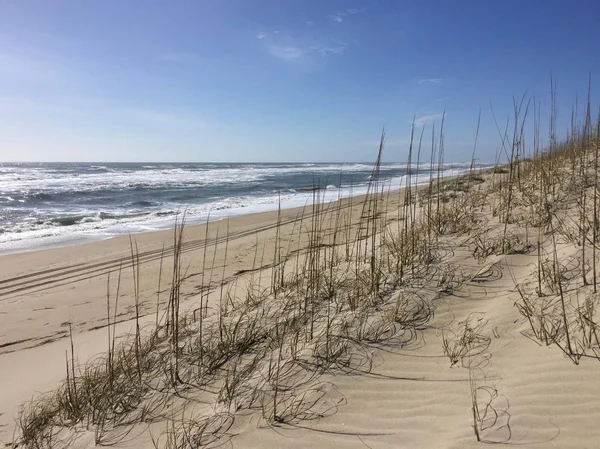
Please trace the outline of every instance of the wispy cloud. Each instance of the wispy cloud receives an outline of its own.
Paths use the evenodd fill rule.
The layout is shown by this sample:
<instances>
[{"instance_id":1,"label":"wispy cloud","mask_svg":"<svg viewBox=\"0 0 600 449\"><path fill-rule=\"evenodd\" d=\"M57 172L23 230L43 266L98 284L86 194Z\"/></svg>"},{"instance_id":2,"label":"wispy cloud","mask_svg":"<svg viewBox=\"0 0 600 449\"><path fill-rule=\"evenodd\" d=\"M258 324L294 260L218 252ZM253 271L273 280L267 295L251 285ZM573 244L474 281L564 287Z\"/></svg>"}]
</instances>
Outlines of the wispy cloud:
<instances>
[{"instance_id":1,"label":"wispy cloud","mask_svg":"<svg viewBox=\"0 0 600 449\"><path fill-rule=\"evenodd\" d=\"M281 44L273 44L268 47L268 52L273 56L282 60L292 62L308 62L316 56L323 57L331 57L342 54L346 49L346 45L343 43L314 43L310 44L289 44L285 45Z\"/></svg>"},{"instance_id":2,"label":"wispy cloud","mask_svg":"<svg viewBox=\"0 0 600 449\"><path fill-rule=\"evenodd\" d=\"M437 120L442 118L444 114L440 113L425 115L424 115L414 119L414 123L415 127L421 127L425 125L426 124L435 122ZM413 123L412 119L411 121L411 125Z\"/></svg>"},{"instance_id":3,"label":"wispy cloud","mask_svg":"<svg viewBox=\"0 0 600 449\"><path fill-rule=\"evenodd\" d=\"M317 44L310 47L311 50L321 55L321 56L336 55L340 54L344 52L346 48L346 44L332 45L321 45Z\"/></svg>"},{"instance_id":4,"label":"wispy cloud","mask_svg":"<svg viewBox=\"0 0 600 449\"><path fill-rule=\"evenodd\" d=\"M297 46L291 45L270 45L268 50L270 54L280 59L288 61L297 61L303 57L305 53L302 49Z\"/></svg>"},{"instance_id":5,"label":"wispy cloud","mask_svg":"<svg viewBox=\"0 0 600 449\"><path fill-rule=\"evenodd\" d=\"M338 23L343 23L347 16L352 15L358 14L360 11L357 9L353 8L349 8L342 11L339 11L334 14L329 15L328 18L332 21Z\"/></svg>"},{"instance_id":6,"label":"wispy cloud","mask_svg":"<svg viewBox=\"0 0 600 449\"><path fill-rule=\"evenodd\" d=\"M303 63L307 63L314 62L316 58L321 58L332 57L344 53L347 48L347 43L339 39L335 39L335 32L331 31L329 37L321 35L317 39L310 30L305 29L304 32L300 31L290 35L289 31L278 32L278 30L268 32L264 30L253 36L258 40L265 51L272 56L286 62ZM335 22L343 22L345 17L352 14L357 14L359 11L355 9L346 9L328 17ZM304 22L308 27L315 24L314 20L308 20Z\"/></svg>"},{"instance_id":7,"label":"wispy cloud","mask_svg":"<svg viewBox=\"0 0 600 449\"><path fill-rule=\"evenodd\" d=\"M300 39L288 36L268 35L264 32L265 36L259 39L265 42L265 50L272 56L284 61L297 63L300 62L308 62L316 57L328 57L342 54L346 49L347 45L344 42L332 40L313 40L306 38Z\"/></svg>"},{"instance_id":8,"label":"wispy cloud","mask_svg":"<svg viewBox=\"0 0 600 449\"><path fill-rule=\"evenodd\" d=\"M418 84L423 85L439 85L443 83L443 79L439 78L424 78L418 80Z\"/></svg>"}]
</instances>

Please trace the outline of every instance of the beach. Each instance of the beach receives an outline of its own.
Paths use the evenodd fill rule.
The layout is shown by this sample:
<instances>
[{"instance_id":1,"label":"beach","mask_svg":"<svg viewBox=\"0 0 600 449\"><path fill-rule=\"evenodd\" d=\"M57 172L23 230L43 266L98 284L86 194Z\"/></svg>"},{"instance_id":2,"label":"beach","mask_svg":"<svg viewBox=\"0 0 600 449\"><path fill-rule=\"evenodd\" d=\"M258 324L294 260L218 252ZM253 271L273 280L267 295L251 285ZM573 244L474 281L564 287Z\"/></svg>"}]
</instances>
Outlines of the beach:
<instances>
[{"instance_id":1,"label":"beach","mask_svg":"<svg viewBox=\"0 0 600 449\"><path fill-rule=\"evenodd\" d=\"M141 313L144 322L152 324L155 320L159 272L163 271L166 285L173 258L173 230L164 230L119 237L72 246L0 256L1 287L0 334L1 366L12 366L11 370L2 370L3 401L0 419L5 419L0 429L12 429L18 408L35 394L55 387L65 377L64 352L70 347L68 322L71 324L78 359L83 361L106 350L106 329L107 321L106 298L107 286L112 278L112 290L120 277L120 296L117 314L120 334L132 331L134 294L133 272L130 267L132 242L141 255L140 285ZM256 265L256 246L263 248L265 261L272 257L276 233L287 233L289 238L299 229L301 215L310 216L311 207L303 207L253 214L185 227L183 258L187 273L182 294L186 298L181 307L188 308L193 306L202 273L213 274L213 283L227 282ZM354 218L361 213L360 202L365 196L340 201L343 208L351 210ZM223 271L212 267L223 267L225 237L228 231L228 258ZM208 263L202 258L205 246L211 255L217 249L215 258ZM163 285L159 308L164 309L167 298ZM2 435L8 442L11 432Z\"/></svg>"},{"instance_id":2,"label":"beach","mask_svg":"<svg viewBox=\"0 0 600 449\"><path fill-rule=\"evenodd\" d=\"M522 313L537 282L536 263L559 253L561 266L575 266L582 249L562 239L555 248L524 205L511 210L510 221L497 210L507 192L508 169L499 169L391 191L374 184L367 196L186 226L182 235L171 230L134 234L81 245L2 256L0 378L3 399L0 411L0 441L10 443L18 427L14 420L24 403L67 382L88 377L85 361L115 347L132 348L137 326L143 348L151 340L147 373L156 372L142 383L150 385L171 362L156 362L152 351L169 351L153 328L168 329L171 287L177 284L180 331L179 396L152 393L147 419L129 424L108 425L101 433L85 425L74 434L60 426L52 447L92 447L99 442L117 447L186 447L186 438L198 438L202 446L213 447L226 443L236 447L475 447L484 442L551 447L592 447L599 436L595 423L600 416L595 404L599 396L593 338L585 331L582 341L590 339L590 347L560 351L565 333L540 341L534 310ZM186 361L199 334L205 351L221 351L210 342L233 338L244 346L212 374L208 360L199 373ZM578 285L577 272L569 278L569 291L588 296L590 287ZM532 174L522 174L523 192L531 191ZM437 208L435 225L425 226L421 220ZM561 203L566 217L576 217L572 204ZM296 325L283 316L314 316ZM261 386L273 371L278 379L267 388ZM180 266L180 278L173 277L173 260ZM113 349L113 358L127 357Z\"/></svg>"},{"instance_id":3,"label":"beach","mask_svg":"<svg viewBox=\"0 0 600 449\"><path fill-rule=\"evenodd\" d=\"M313 203L317 190L319 202L329 202L366 193L373 165L365 163L172 163L1 163L0 168L0 254L6 254L76 245L123 235L170 229L177 215L185 211L188 225L264 212L299 207ZM380 175L390 189L402 188L409 170L406 163L385 163L380 166ZM423 183L438 175L437 168L422 162L412 167L412 180ZM469 163L440 164L440 175L447 176L461 174L468 169Z\"/></svg>"},{"instance_id":4,"label":"beach","mask_svg":"<svg viewBox=\"0 0 600 449\"><path fill-rule=\"evenodd\" d=\"M268 1L157 2L127 1L22 1L0 2L0 449L305 449L475 449L490 446L542 449L600 449L600 92L596 87L599 2L494 2L470 2Z\"/></svg>"}]
</instances>

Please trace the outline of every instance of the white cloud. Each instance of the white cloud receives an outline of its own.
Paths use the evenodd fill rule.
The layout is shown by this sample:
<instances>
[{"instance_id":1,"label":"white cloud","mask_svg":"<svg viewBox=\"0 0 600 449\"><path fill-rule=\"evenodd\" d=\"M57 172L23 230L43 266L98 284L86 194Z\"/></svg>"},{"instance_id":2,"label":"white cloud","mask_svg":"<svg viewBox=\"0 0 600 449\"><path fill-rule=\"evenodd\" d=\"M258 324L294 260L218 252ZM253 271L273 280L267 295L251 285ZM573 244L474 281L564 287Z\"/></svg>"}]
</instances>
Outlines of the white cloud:
<instances>
[{"instance_id":1,"label":"white cloud","mask_svg":"<svg viewBox=\"0 0 600 449\"><path fill-rule=\"evenodd\" d=\"M256 39L263 39L267 36L266 33L261 32L256 35Z\"/></svg>"},{"instance_id":2,"label":"white cloud","mask_svg":"<svg viewBox=\"0 0 600 449\"><path fill-rule=\"evenodd\" d=\"M354 8L348 8L348 9L336 13L329 16L329 19L337 23L343 23L347 15L354 15L359 13L359 10Z\"/></svg>"},{"instance_id":3,"label":"white cloud","mask_svg":"<svg viewBox=\"0 0 600 449\"><path fill-rule=\"evenodd\" d=\"M425 79L420 79L418 80L418 84L423 85L439 85L443 83L443 79L439 78L423 78Z\"/></svg>"},{"instance_id":4,"label":"white cloud","mask_svg":"<svg viewBox=\"0 0 600 449\"><path fill-rule=\"evenodd\" d=\"M306 21L305 24L309 26L312 26L314 23L314 21L308 20L310 21Z\"/></svg>"},{"instance_id":5,"label":"white cloud","mask_svg":"<svg viewBox=\"0 0 600 449\"><path fill-rule=\"evenodd\" d=\"M345 51L346 47L345 43L324 43L318 42L311 45L304 43L291 42L286 44L273 44L268 47L268 52L273 56L284 61L295 62L307 62L316 56L325 57L339 55Z\"/></svg>"},{"instance_id":6,"label":"white cloud","mask_svg":"<svg viewBox=\"0 0 600 449\"><path fill-rule=\"evenodd\" d=\"M337 55L343 53L346 48L344 44L339 45L315 45L311 47L311 51L312 50L318 53L323 56L333 55Z\"/></svg>"},{"instance_id":7,"label":"white cloud","mask_svg":"<svg viewBox=\"0 0 600 449\"><path fill-rule=\"evenodd\" d=\"M345 42L331 39L315 39L310 37L311 33L307 33L303 36L296 36L285 33L281 34L277 31L268 34L268 39L264 39L265 45L260 46L271 55L281 60L296 63L309 63L319 57L324 58L330 56L339 55L346 51L347 45ZM267 33L261 33L255 37L259 39L262 40Z\"/></svg>"},{"instance_id":8,"label":"white cloud","mask_svg":"<svg viewBox=\"0 0 600 449\"><path fill-rule=\"evenodd\" d=\"M414 119L414 123L415 127L421 127L425 125L426 124L431 123L437 120L442 118L444 114L440 113L435 113L437 114L431 114L418 117ZM412 120L410 123L413 124Z\"/></svg>"},{"instance_id":9,"label":"white cloud","mask_svg":"<svg viewBox=\"0 0 600 449\"><path fill-rule=\"evenodd\" d=\"M277 58L282 59L288 61L295 61L303 57L305 53L302 49L296 46L292 45L285 46L277 45L271 45L269 48L269 53Z\"/></svg>"}]
</instances>

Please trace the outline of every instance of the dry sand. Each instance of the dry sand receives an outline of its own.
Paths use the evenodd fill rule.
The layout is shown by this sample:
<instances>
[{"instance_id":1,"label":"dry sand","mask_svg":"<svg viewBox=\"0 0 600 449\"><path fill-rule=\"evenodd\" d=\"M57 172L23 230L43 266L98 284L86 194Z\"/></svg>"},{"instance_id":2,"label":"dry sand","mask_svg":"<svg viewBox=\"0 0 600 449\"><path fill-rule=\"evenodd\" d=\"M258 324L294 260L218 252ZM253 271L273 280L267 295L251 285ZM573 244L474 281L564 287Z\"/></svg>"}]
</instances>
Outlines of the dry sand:
<instances>
[{"instance_id":1,"label":"dry sand","mask_svg":"<svg viewBox=\"0 0 600 449\"><path fill-rule=\"evenodd\" d=\"M0 256L0 398L0 442L11 441L17 408L37 393L53 389L65 376L65 350L70 350L69 322L74 334L75 351L79 360L83 361L106 350L106 326L107 322L106 293L110 275L113 293L120 273L120 294L117 316L118 332L123 334L131 331L135 314L133 272L128 264L131 259L131 244L128 235L82 245ZM183 309L193 306L202 277L212 274L214 285L232 279L259 262L255 248L260 247L259 258L264 257L266 266L272 258L279 212L266 212L213 222L207 224L185 227L182 265L186 268L186 279L182 287ZM161 272L162 280L160 306L162 311L168 297L168 283L173 257L173 230L134 234L132 238L140 254L140 296L142 323L154 323L156 314L158 281ZM294 208L280 211L281 233L290 235L300 227L300 214L310 215L310 208ZM221 268L212 270L212 252L218 242L214 267L223 267L227 226L229 230L227 259L224 273ZM343 206L354 210L354 214L360 214L357 198L342 201ZM205 245L208 249L209 261L203 260Z\"/></svg>"},{"instance_id":2,"label":"dry sand","mask_svg":"<svg viewBox=\"0 0 600 449\"><path fill-rule=\"evenodd\" d=\"M478 367L475 380L481 392L498 392L490 403L489 414L498 414L484 434L487 441L538 448L594 448L600 445L598 360L584 359L576 367L554 346L542 346L523 335L530 328L515 306L518 296L514 284L532 282L536 253L490 256L479 262L472 257L471 233L441 239L444 262L459 268L465 281L450 294L439 292L435 286L426 286L425 293L435 298L435 317L412 345L401 348L383 346L373 351L373 369L365 376L324 374L321 380L335 386L336 408L323 419L275 429L260 424L257 415L237 416L230 446L238 448L264 447L395 448L459 448L480 446L474 435L469 372L461 363L452 366L442 349L441 338L466 320L482 324L482 333L492 341L484 352L473 357ZM53 389L65 376L65 351L69 349L67 321L73 324L75 351L80 362L106 349L106 295L108 270L114 282L122 259L127 259L130 249L127 236L110 240L70 247L0 257L0 442L10 443L15 426L14 419L21 404L37 392ZM229 224L229 246L224 278L231 280L241 271L253 268L256 244L267 253L263 266L272 258L277 212L233 218ZM163 244L172 242L172 231L134 235L141 257L141 294L143 322L153 323L155 319L157 283ZM185 232L184 266L189 266L183 289L184 308L193 305L202 274L205 225L189 227ZM133 296L131 268L122 270L122 298L119 305L120 333L132 330ZM297 233L299 209L282 211L282 236ZM119 442L115 447L152 447L147 437L132 437ZM209 242L225 234L225 221L209 224ZM564 244L562 258L577 253L577 248ZM498 222L488 210L481 216L491 225ZM215 266L223 266L224 251L217 251ZM213 271L214 283L220 282L221 269ZM397 202L397 195L392 193L390 211ZM355 199L354 214L361 213ZM163 264L168 267L170 259L167 255Z\"/></svg>"}]
</instances>

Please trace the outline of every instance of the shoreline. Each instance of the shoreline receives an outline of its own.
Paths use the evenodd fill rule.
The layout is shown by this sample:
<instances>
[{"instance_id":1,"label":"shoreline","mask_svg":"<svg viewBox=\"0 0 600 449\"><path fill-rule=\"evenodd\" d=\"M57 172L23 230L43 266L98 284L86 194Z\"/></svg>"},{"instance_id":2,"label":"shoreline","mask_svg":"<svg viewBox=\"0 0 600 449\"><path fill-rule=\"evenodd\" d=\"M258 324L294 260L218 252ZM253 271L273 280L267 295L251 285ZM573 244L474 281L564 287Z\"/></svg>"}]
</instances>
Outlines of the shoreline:
<instances>
[{"instance_id":1,"label":"shoreline","mask_svg":"<svg viewBox=\"0 0 600 449\"><path fill-rule=\"evenodd\" d=\"M118 270L122 262L126 263L131 256L130 235L121 235L102 240L67 246L0 255L0 304L23 300L25 296L36 297L36 310L45 307L52 307L53 297L69 289L76 289L75 285L82 283L95 285L88 288L88 294L93 293L99 301L105 296L107 274ZM280 214L281 226L290 228L300 221L303 211L305 218L311 215L312 204L299 207L255 213L197 224L186 224L183 253L190 256L196 251L201 251L208 236L207 246L219 245L217 237L222 240L227 222L229 223L229 245L251 246L256 245L256 239L269 239L274 232ZM131 235L132 242L139 247L142 266L152 265L152 269L143 277L153 281L162 255L168 260L174 228L162 230L149 231ZM21 338L6 338L7 328L16 327L13 323L2 326L2 317L10 314L0 308L0 329L6 329L0 336L0 354L6 352L7 348L20 345ZM339 200L343 208L356 208L365 200L365 194ZM125 288L122 294L127 295L129 272L124 272L123 284ZM388 191L387 196L399 196L402 189ZM326 207L336 207L338 200L326 203ZM245 259L239 265L251 262ZM196 260L192 269L198 269ZM103 281L98 286L100 277Z\"/></svg>"},{"instance_id":2,"label":"shoreline","mask_svg":"<svg viewBox=\"0 0 600 449\"><path fill-rule=\"evenodd\" d=\"M68 322L72 327L75 354L79 362L84 362L106 351L106 295L108 285L114 297L117 276L120 282L116 332L118 337L132 332L135 321L133 277L131 268L126 266L131 254L129 236L125 235L74 246L0 255L0 366L11 366L12 370L0 370L0 385L14 387L3 393L3 402L0 406L0 441L9 440L10 435L3 433L3 429L12 428L19 407L37 393L53 389L65 376L64 354L70 350ZM228 258L224 260L226 220L185 226L182 258L187 274L182 291L182 310L191 308L199 294L197 281L212 270L212 266L220 267L211 280L211 286L221 282L231 282L244 277L243 272L263 269L271 257L277 236L293 240L304 220L312 215L312 205L245 215L229 219ZM167 284L172 262L171 245L174 233L172 229L132 234L140 253L140 323L153 326L156 307L157 285L164 259L163 283ZM341 207L354 217L359 217L366 194L339 200ZM402 189L386 191L384 195L391 208L403 200ZM264 261L255 268L257 247L263 248ZM212 259L210 267L201 260L204 246ZM165 307L168 294L163 292L160 301L161 309ZM44 367L43 374L32 376L41 363ZM324 208L336 208L338 201L325 204ZM31 378L27 382L21 381L24 377Z\"/></svg>"},{"instance_id":3,"label":"shoreline","mask_svg":"<svg viewBox=\"0 0 600 449\"><path fill-rule=\"evenodd\" d=\"M399 440L421 447L478 447L481 441L581 448L599 414L582 415L570 405L592 403L598 395L596 361L584 359L575 365L565 358L560 340L541 350L521 309L527 298L537 299L535 263L540 263L530 221L537 216L534 209L505 207L514 220L500 219L496 211L505 191L506 171L478 171L472 176L444 179L430 196L426 184L410 191L377 189L373 197L358 196L331 203L244 216L185 227L180 256L174 256L173 229L134 235L140 263L133 263L128 235L82 245L0 257L0 269L14 273L0 281L0 353L2 396L0 407L0 442L10 445L15 431L22 435L49 412L55 417L39 425L59 441L73 440L69 447L91 447L100 443L123 449L163 447L154 439L189 430L177 425L226 418L222 435L218 427L214 438L235 438L235 447L280 446L356 447L356 434L365 438L370 446L397 447ZM169 390L151 389L144 393L143 405L126 414L147 409L153 421L132 421L133 439L121 440L123 429L118 422L65 421L65 403L65 373L74 373L82 403L101 409L96 399L110 401L143 385L166 385ZM182 283L177 282L177 322L184 324L173 349L167 329L173 266L181 267ZM581 252L574 244L546 236L537 250L579 260ZM535 172L523 171L523 183L512 181L518 201L528 201ZM575 306L581 292L592 289L579 276L564 300ZM301 425L295 427L297 408L279 408L295 398L309 400L307 414L298 415ZM181 360L180 395L169 382L173 361ZM575 216L577 202L568 197L556 203ZM472 414L490 408L496 418L490 423ZM277 407L286 415L276 415L274 390L282 392ZM146 351L134 356L138 334ZM221 363L220 353L227 359L213 374L211 363ZM131 368L143 366L141 383ZM79 390L91 380L100 387ZM427 430L432 418L438 427L435 433ZM551 299L550 286L544 285L544 298ZM163 415L163 399L171 409Z\"/></svg>"},{"instance_id":4,"label":"shoreline","mask_svg":"<svg viewBox=\"0 0 600 449\"><path fill-rule=\"evenodd\" d=\"M70 247L105 241L125 236L172 230L175 219L182 214L178 213L165 218L156 217L149 222L145 222L125 224L121 231L109 231L110 227L104 232L90 233L84 230L74 229L71 236L66 230L71 226L64 226L65 234L50 235L39 237L28 237L4 242L0 248L0 258L11 255ZM286 210L310 207L315 198L310 196L314 192L302 191L307 195L287 199L280 203L274 202L258 203L251 206L238 206L227 208L209 210L209 214L186 216L189 226L203 225L207 220L212 222L277 211L281 206L281 210ZM332 190L327 187L313 189L319 194L318 202L328 204L351 198L360 198L367 193L368 184L354 186L347 186L342 189L337 188ZM468 170L465 163L448 163L449 167L443 179L467 174ZM399 178L382 178L381 182L391 191L403 189L406 175ZM430 181L429 174L426 179L422 179L425 175L413 172L413 187L425 185ZM477 164L474 170L481 171L491 168L491 164ZM146 229L136 231L135 227L142 227ZM465 168L453 167L464 164ZM152 211L147 214L152 216Z\"/></svg>"},{"instance_id":5,"label":"shoreline","mask_svg":"<svg viewBox=\"0 0 600 449\"><path fill-rule=\"evenodd\" d=\"M1 385L20 385L5 394L5 402L0 409L0 442L2 438L2 426L13 426L5 420L12 420L20 406L37 392L53 389L65 376L64 354L70 350L69 333L72 326L75 355L80 363L106 351L107 318L106 299L108 289L114 301L116 279L120 282L118 310L114 311L118 337L130 333L135 323L135 300L134 275L128 262L131 256L129 236L124 235L99 241L73 246L33 251L0 256L0 272L4 274L0 280L0 365L14 367L0 375ZM182 310L192 308L200 294L199 285L204 284L205 275L212 289L222 282L235 286L237 280L268 268L278 239L286 242L295 249L307 244L306 233L314 209L312 205L245 215L185 227L181 262L186 268L185 282L181 290ZM168 286L160 288L161 294L157 299L157 281L163 276L163 283L168 285L172 260L173 229L140 233L131 236L140 253L140 322L144 325L153 326L157 307L163 310L168 299ZM317 206L332 216L338 205L351 219L352 232L356 231L366 195L358 195ZM403 189L380 191L381 201L393 214L404 201ZM27 382L19 381L41 365L45 372ZM203 252L206 247L210 262L204 263ZM419 191L427 187L426 183L415 187ZM223 253L227 246L229 255Z\"/></svg>"},{"instance_id":6,"label":"shoreline","mask_svg":"<svg viewBox=\"0 0 600 449\"><path fill-rule=\"evenodd\" d=\"M77 290L77 285L88 284L87 293L99 299L106 295L106 278L121 268L131 257L131 242L139 248L141 264L150 266L145 278L156 279L162 258L169 259L174 227L116 236L90 242L0 255L0 329L5 328L4 332L0 331L0 354L30 346L29 341L35 346L41 341L45 342L66 336L57 329L50 333L46 329L34 338L8 337L14 333L18 334L19 320L3 324L3 318L11 314L2 308L3 303L21 301L25 295L36 298L36 304L32 311L51 310L55 307L53 298L67 290ZM283 232L294 233L296 224L311 215L312 203L290 208L253 213L191 224L186 221L184 253L190 255L209 246L217 248L222 243L224 230L227 225L229 234L228 241L238 242L247 251L259 243L259 233L265 241L274 236L279 217ZM329 208L341 203L341 209L351 208L350 215L356 214L368 194L361 194L318 204ZM392 209L402 204L404 187L381 191ZM240 270L246 270L252 259L239 257L236 261ZM427 187L427 182L412 185L418 192ZM30 310L20 310L24 325ZM444 181L466 175L461 173L444 177ZM234 274L231 261L227 261L230 278ZM487 168L476 168L474 173L486 173ZM101 309L99 321L105 319L105 311ZM130 273L125 273L124 282L127 289L127 283ZM197 260L191 269L200 270ZM148 298L157 292L148 290ZM123 295L133 295L126 289ZM92 326L84 320L89 331ZM81 332L87 329L74 329ZM61 323L71 320L63 319Z\"/></svg>"},{"instance_id":7,"label":"shoreline","mask_svg":"<svg viewBox=\"0 0 600 449\"><path fill-rule=\"evenodd\" d=\"M0 249L0 260L5 257L31 253L56 250L97 244L118 239L148 235L153 234L161 234L173 231L175 221L181 214L174 216L170 224L163 227L131 233L125 233L117 235L101 237L94 239L86 240L82 238L74 240L73 242L67 241L60 243L52 244L50 243L41 247L33 247L29 249L16 250L15 252L2 252ZM273 207L266 210L212 218L208 220L198 217L192 218L186 216L186 229L193 228L206 225L206 223L216 223L229 220L236 220L244 218L259 217L264 214L275 213L278 209L277 204L269 205ZM331 200L320 204L331 204L340 201L345 201L351 198L356 199L360 201L366 194L362 193L354 196ZM312 207L312 202L302 206L281 207L281 211L287 211L300 210L306 207ZM401 186L400 188L392 190L392 192L403 189Z\"/></svg>"}]
</instances>

